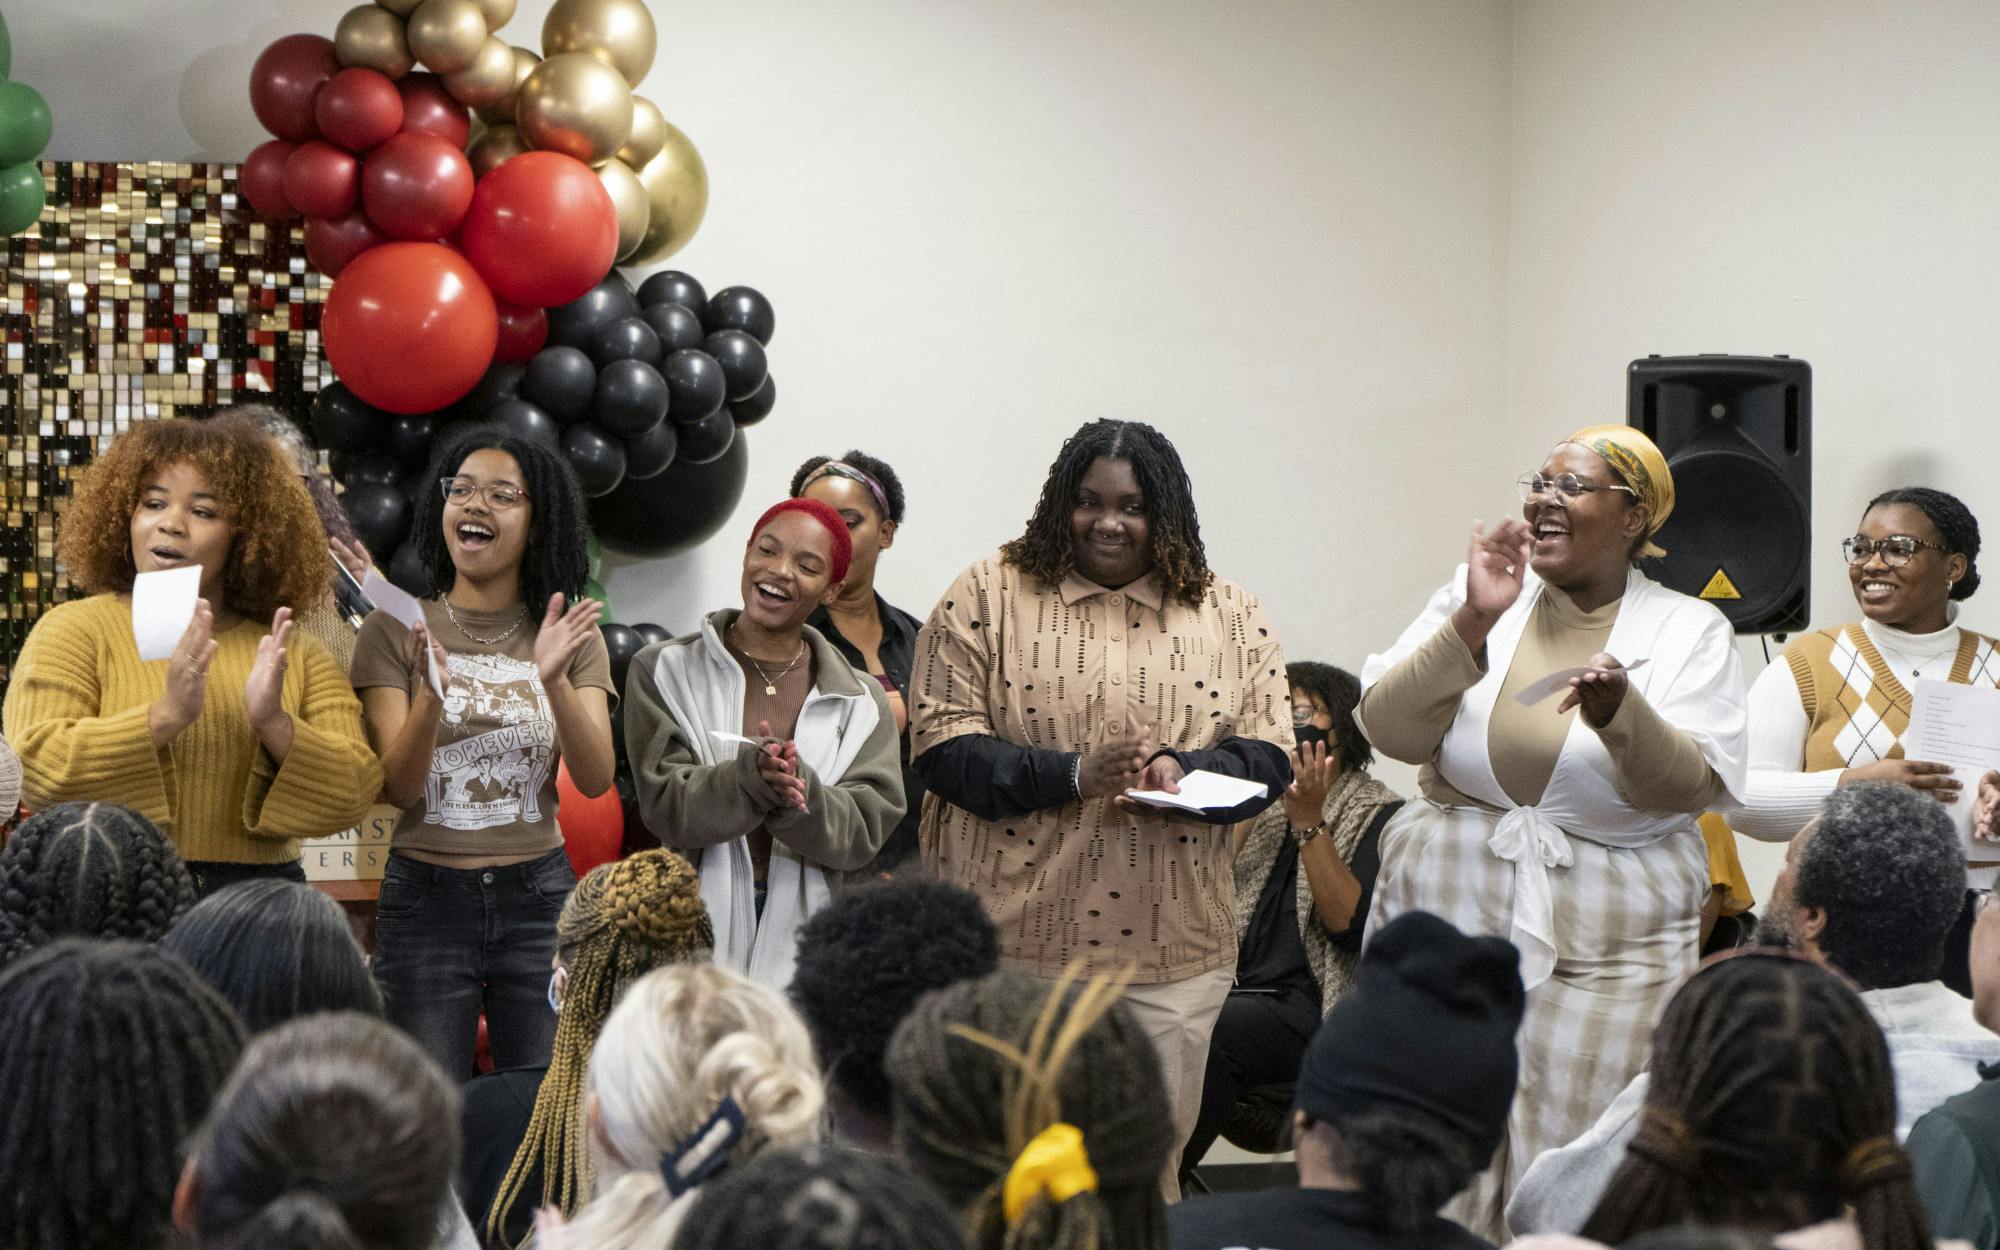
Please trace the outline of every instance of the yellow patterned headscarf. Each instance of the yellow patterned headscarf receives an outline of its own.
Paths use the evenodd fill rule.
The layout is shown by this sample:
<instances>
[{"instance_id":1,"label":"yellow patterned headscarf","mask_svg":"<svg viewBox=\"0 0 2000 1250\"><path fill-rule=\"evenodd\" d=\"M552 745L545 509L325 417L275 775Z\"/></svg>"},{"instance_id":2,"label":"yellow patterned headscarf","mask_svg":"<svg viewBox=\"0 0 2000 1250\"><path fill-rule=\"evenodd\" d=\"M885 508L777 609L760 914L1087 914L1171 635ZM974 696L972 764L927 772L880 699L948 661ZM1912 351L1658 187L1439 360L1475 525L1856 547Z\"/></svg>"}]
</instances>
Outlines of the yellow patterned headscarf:
<instances>
[{"instance_id":1,"label":"yellow patterned headscarf","mask_svg":"<svg viewBox=\"0 0 2000 1250\"><path fill-rule=\"evenodd\" d=\"M1597 425L1575 431L1561 442L1586 447L1599 455L1648 508L1648 528L1639 555L1643 558L1663 557L1666 551L1650 541L1668 519L1675 505L1675 487L1665 457L1653 441L1634 427L1622 425Z\"/></svg>"}]
</instances>

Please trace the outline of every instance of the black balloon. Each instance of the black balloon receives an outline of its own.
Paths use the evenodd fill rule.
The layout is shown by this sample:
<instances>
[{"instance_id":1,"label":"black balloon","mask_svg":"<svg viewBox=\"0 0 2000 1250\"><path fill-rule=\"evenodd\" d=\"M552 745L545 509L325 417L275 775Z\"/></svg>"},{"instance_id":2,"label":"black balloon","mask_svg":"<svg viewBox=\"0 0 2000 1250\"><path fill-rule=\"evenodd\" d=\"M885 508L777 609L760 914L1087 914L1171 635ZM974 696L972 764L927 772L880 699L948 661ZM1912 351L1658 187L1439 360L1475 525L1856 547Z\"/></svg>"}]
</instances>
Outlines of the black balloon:
<instances>
[{"instance_id":1,"label":"black balloon","mask_svg":"<svg viewBox=\"0 0 2000 1250\"><path fill-rule=\"evenodd\" d=\"M637 632L647 645L667 641L671 636L663 626L653 623L637 623L632 626L633 631Z\"/></svg>"},{"instance_id":2,"label":"black balloon","mask_svg":"<svg viewBox=\"0 0 2000 1250\"><path fill-rule=\"evenodd\" d=\"M696 466L678 458L664 473L650 480L629 480L608 495L590 502L591 528L605 548L636 557L666 556L689 550L714 535L726 523L742 497L748 473L748 436L737 437L720 461Z\"/></svg>"},{"instance_id":3,"label":"black balloon","mask_svg":"<svg viewBox=\"0 0 2000 1250\"><path fill-rule=\"evenodd\" d=\"M358 457L355 453L342 451L333 451L328 454L328 470L337 482L345 483L348 471Z\"/></svg>"},{"instance_id":4,"label":"black balloon","mask_svg":"<svg viewBox=\"0 0 2000 1250\"><path fill-rule=\"evenodd\" d=\"M677 431L679 443L679 459L695 465L707 464L720 458L729 450L736 436L736 427L728 412L718 412L694 424L680 426Z\"/></svg>"},{"instance_id":5,"label":"black balloon","mask_svg":"<svg viewBox=\"0 0 2000 1250\"><path fill-rule=\"evenodd\" d=\"M440 416L447 425L460 419L483 420L495 404L503 400L520 396L527 371L525 363L515 362L503 362L491 366L469 393Z\"/></svg>"},{"instance_id":6,"label":"black balloon","mask_svg":"<svg viewBox=\"0 0 2000 1250\"><path fill-rule=\"evenodd\" d=\"M706 334L698 313L676 302L647 306L640 316L656 333L662 345L662 355L681 350L700 347Z\"/></svg>"},{"instance_id":7,"label":"black balloon","mask_svg":"<svg viewBox=\"0 0 2000 1250\"><path fill-rule=\"evenodd\" d=\"M576 474L582 493L587 497L593 498L607 494L620 484L626 473L626 452L621 440L586 422L573 425L562 431L561 446Z\"/></svg>"},{"instance_id":8,"label":"black balloon","mask_svg":"<svg viewBox=\"0 0 2000 1250\"><path fill-rule=\"evenodd\" d=\"M408 475L404 466L392 456L381 450L357 455L347 464L342 483L350 488L367 485L396 486Z\"/></svg>"},{"instance_id":9,"label":"black balloon","mask_svg":"<svg viewBox=\"0 0 2000 1250\"><path fill-rule=\"evenodd\" d=\"M738 428L747 428L760 422L768 416L775 404L776 390L775 378L767 375L765 382L757 391L748 398L730 405L729 410Z\"/></svg>"},{"instance_id":10,"label":"black balloon","mask_svg":"<svg viewBox=\"0 0 2000 1250\"><path fill-rule=\"evenodd\" d=\"M645 644L645 640L630 626L615 623L600 626L608 655L611 675L616 688L622 691L625 685L627 671L632 658Z\"/></svg>"},{"instance_id":11,"label":"black balloon","mask_svg":"<svg viewBox=\"0 0 2000 1250\"><path fill-rule=\"evenodd\" d=\"M398 548L384 571L391 583L411 594L420 597L427 597L435 591L429 571L418 553L416 541L412 540Z\"/></svg>"},{"instance_id":12,"label":"black balloon","mask_svg":"<svg viewBox=\"0 0 2000 1250\"><path fill-rule=\"evenodd\" d=\"M315 446L336 452L359 452L378 449L387 435L390 419L388 414L363 402L341 383L336 382L321 390L312 407L311 428Z\"/></svg>"},{"instance_id":13,"label":"black balloon","mask_svg":"<svg viewBox=\"0 0 2000 1250\"><path fill-rule=\"evenodd\" d=\"M543 347L529 362L521 396L532 401L551 416L564 423L582 419L587 414L596 381L596 368L587 354L579 348L566 346Z\"/></svg>"},{"instance_id":14,"label":"black balloon","mask_svg":"<svg viewBox=\"0 0 2000 1250\"><path fill-rule=\"evenodd\" d=\"M678 434L674 423L663 421L641 436L626 439L627 462L626 475L628 480L643 480L657 476L673 462L678 453Z\"/></svg>"},{"instance_id":15,"label":"black balloon","mask_svg":"<svg viewBox=\"0 0 2000 1250\"><path fill-rule=\"evenodd\" d=\"M378 563L387 560L408 537L412 510L410 501L399 486L369 484L352 486L341 496L341 503L356 533Z\"/></svg>"},{"instance_id":16,"label":"black balloon","mask_svg":"<svg viewBox=\"0 0 2000 1250\"><path fill-rule=\"evenodd\" d=\"M432 484L426 473L419 471L404 479L398 488L409 502L411 509L410 515L413 520L421 516L426 500L427 491L439 488Z\"/></svg>"},{"instance_id":17,"label":"black balloon","mask_svg":"<svg viewBox=\"0 0 2000 1250\"><path fill-rule=\"evenodd\" d=\"M551 416L535 404L525 399L502 400L492 411L490 424L515 437L540 441L552 448L561 448L562 429Z\"/></svg>"},{"instance_id":18,"label":"black balloon","mask_svg":"<svg viewBox=\"0 0 2000 1250\"><path fill-rule=\"evenodd\" d=\"M761 387L768 376L768 361L762 344L747 332L737 329L726 329L713 332L705 340L703 350L717 361L724 374L728 400L733 402L748 399Z\"/></svg>"},{"instance_id":19,"label":"black balloon","mask_svg":"<svg viewBox=\"0 0 2000 1250\"><path fill-rule=\"evenodd\" d=\"M727 395L727 382L719 363L703 351L682 350L667 357L662 369L671 397L669 412L674 421L684 425L691 424L712 415L721 409Z\"/></svg>"},{"instance_id":20,"label":"black balloon","mask_svg":"<svg viewBox=\"0 0 2000 1250\"><path fill-rule=\"evenodd\" d=\"M650 364L635 359L613 360L598 372L589 415L592 421L611 433L628 439L641 437L662 423L669 409L670 397L667 385L659 371Z\"/></svg>"},{"instance_id":21,"label":"black balloon","mask_svg":"<svg viewBox=\"0 0 2000 1250\"><path fill-rule=\"evenodd\" d=\"M639 305L648 308L658 304L680 304L700 316L707 306L708 297L702 285L690 275L677 270L663 270L647 277L639 287L637 296Z\"/></svg>"},{"instance_id":22,"label":"black balloon","mask_svg":"<svg viewBox=\"0 0 2000 1250\"><path fill-rule=\"evenodd\" d=\"M391 421L387 438L387 449L399 462L413 469L421 467L428 460L431 441L438 422L429 414L396 415Z\"/></svg>"},{"instance_id":23,"label":"black balloon","mask_svg":"<svg viewBox=\"0 0 2000 1250\"><path fill-rule=\"evenodd\" d=\"M621 275L614 270L593 289L572 303L547 309L548 329L546 345L585 348L597 327L609 321L637 315L642 304Z\"/></svg>"},{"instance_id":24,"label":"black balloon","mask_svg":"<svg viewBox=\"0 0 2000 1250\"><path fill-rule=\"evenodd\" d=\"M650 365L657 365L663 356L661 341L657 333L648 322L635 315L604 323L595 329L587 350L593 362L600 370L614 360L638 360Z\"/></svg>"},{"instance_id":25,"label":"black balloon","mask_svg":"<svg viewBox=\"0 0 2000 1250\"><path fill-rule=\"evenodd\" d=\"M751 334L760 344L769 345L775 326L775 313L769 299L751 287L732 286L717 292L709 301L703 316L704 323L711 332L723 329L739 329Z\"/></svg>"}]
</instances>

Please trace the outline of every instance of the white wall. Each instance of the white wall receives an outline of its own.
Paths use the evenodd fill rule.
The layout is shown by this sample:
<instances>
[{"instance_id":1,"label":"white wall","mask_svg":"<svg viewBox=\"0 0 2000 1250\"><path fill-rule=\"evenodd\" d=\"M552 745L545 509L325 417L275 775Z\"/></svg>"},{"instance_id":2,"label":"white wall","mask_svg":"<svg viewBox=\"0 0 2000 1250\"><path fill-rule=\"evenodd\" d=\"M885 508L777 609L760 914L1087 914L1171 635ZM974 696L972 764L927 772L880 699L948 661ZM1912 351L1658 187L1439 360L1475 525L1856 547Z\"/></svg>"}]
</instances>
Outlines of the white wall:
<instances>
[{"instance_id":1,"label":"white wall","mask_svg":"<svg viewBox=\"0 0 2000 1250\"><path fill-rule=\"evenodd\" d=\"M1524 0L1515 7L1508 339L1509 395L1517 422L1555 427L1588 416L1622 419L1625 363L1650 352L1792 353L1815 367L1814 620L1834 624L1856 616L1837 548L1874 492L1919 483L1954 491L2000 536L2000 483L1992 473L1996 344L2000 336L2000 162L1993 158L2000 94L1992 53L2000 43L2000 5L1929 0L1678 0L1670 4ZM1745 862L1762 894L1783 850L1742 840ZM1969 603L1966 623L1989 631L2000 627L1989 593ZM1761 649L1744 647L1748 676L1764 666Z\"/></svg>"}]
</instances>

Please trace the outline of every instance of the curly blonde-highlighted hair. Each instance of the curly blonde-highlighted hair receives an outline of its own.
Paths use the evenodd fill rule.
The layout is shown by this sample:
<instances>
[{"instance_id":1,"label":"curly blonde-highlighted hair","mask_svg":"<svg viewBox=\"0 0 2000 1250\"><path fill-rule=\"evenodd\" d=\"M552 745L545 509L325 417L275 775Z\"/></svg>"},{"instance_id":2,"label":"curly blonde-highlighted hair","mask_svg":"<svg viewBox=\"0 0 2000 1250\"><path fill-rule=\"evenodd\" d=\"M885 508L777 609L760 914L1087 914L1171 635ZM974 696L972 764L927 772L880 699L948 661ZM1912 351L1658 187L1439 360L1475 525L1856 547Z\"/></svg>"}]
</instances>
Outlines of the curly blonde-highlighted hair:
<instances>
[{"instance_id":1,"label":"curly blonde-highlighted hair","mask_svg":"<svg viewBox=\"0 0 2000 1250\"><path fill-rule=\"evenodd\" d=\"M281 605L300 611L322 602L329 593L334 570L323 529L305 486L270 436L252 419L227 411L207 419L167 419L139 423L118 437L79 478L60 525L59 554L73 582L96 594L130 590L136 575L130 536L131 518L152 475L166 466L186 462L201 472L233 533L222 577L222 599L229 608L252 620L268 620Z\"/></svg>"}]
</instances>

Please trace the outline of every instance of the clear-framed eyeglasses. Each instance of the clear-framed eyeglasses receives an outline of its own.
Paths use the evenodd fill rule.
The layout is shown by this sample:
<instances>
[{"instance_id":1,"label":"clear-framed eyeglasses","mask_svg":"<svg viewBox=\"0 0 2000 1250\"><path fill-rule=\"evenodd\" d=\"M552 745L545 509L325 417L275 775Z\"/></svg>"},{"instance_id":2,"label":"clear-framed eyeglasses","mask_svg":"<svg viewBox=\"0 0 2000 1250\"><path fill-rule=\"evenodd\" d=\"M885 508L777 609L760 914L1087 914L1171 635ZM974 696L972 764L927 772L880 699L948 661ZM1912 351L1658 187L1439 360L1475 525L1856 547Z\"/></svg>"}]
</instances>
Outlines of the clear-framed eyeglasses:
<instances>
[{"instance_id":1,"label":"clear-framed eyeglasses","mask_svg":"<svg viewBox=\"0 0 2000 1250\"><path fill-rule=\"evenodd\" d=\"M1537 472L1524 475L1516 480L1524 503L1544 495L1554 495L1565 504L1575 501L1585 494L1602 490L1619 491L1637 497L1636 490L1621 484L1602 484L1589 482L1572 473L1564 473L1551 478Z\"/></svg>"},{"instance_id":2,"label":"clear-framed eyeglasses","mask_svg":"<svg viewBox=\"0 0 2000 1250\"><path fill-rule=\"evenodd\" d=\"M1841 549L1847 564L1855 566L1864 565L1879 553L1887 567L1899 568L1907 565L1921 549L1948 550L1943 544L1923 540L1907 535L1894 535L1878 540L1858 535L1842 540Z\"/></svg>"},{"instance_id":3,"label":"clear-framed eyeglasses","mask_svg":"<svg viewBox=\"0 0 2000 1250\"><path fill-rule=\"evenodd\" d=\"M447 477L440 480L443 496L448 503L465 506L476 496L481 496L488 507L496 511L505 511L516 507L528 499L526 493L518 487L505 484L482 485L461 477Z\"/></svg>"}]
</instances>

